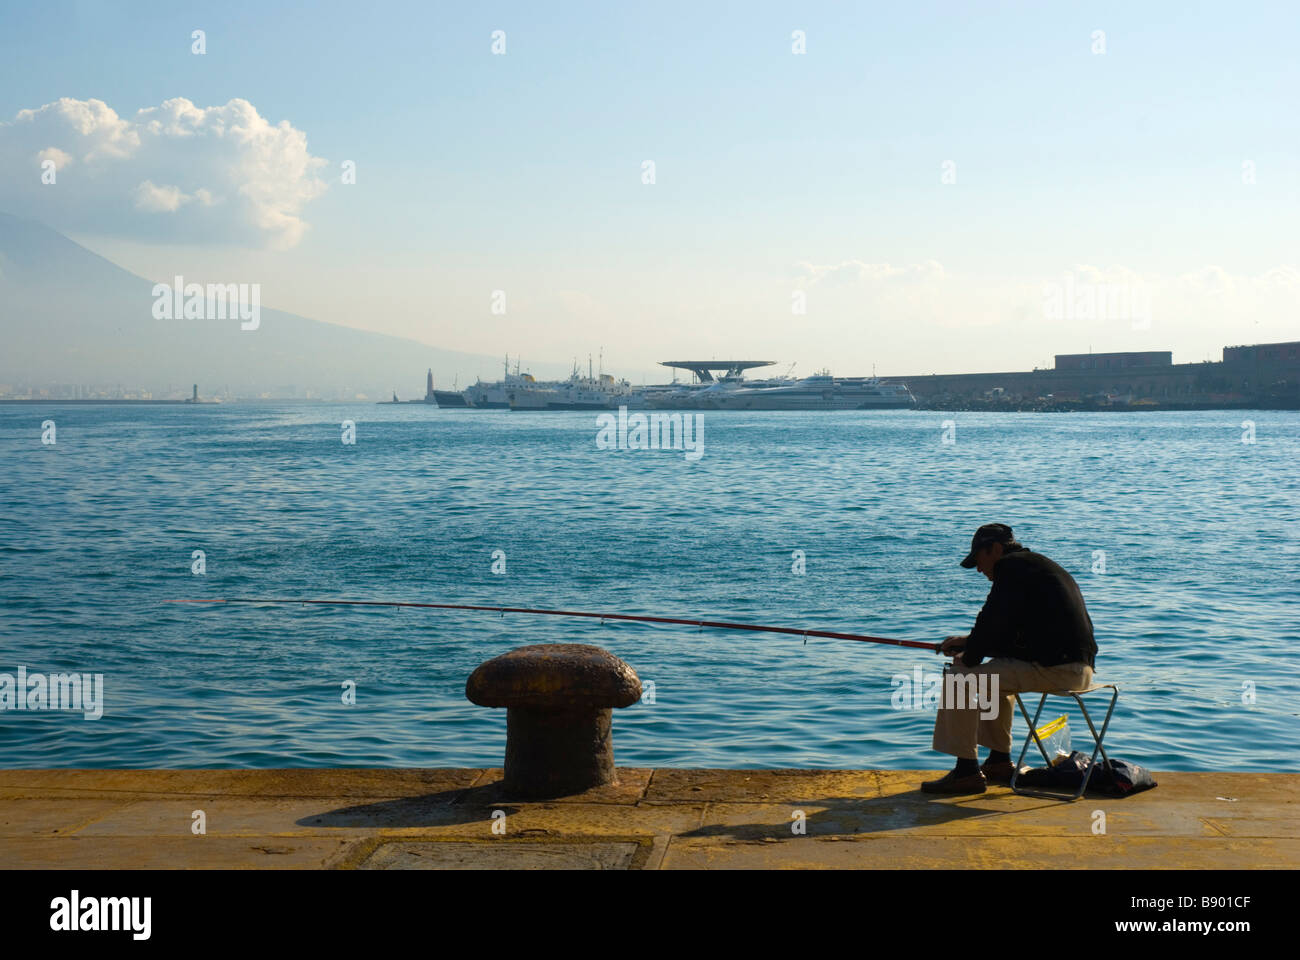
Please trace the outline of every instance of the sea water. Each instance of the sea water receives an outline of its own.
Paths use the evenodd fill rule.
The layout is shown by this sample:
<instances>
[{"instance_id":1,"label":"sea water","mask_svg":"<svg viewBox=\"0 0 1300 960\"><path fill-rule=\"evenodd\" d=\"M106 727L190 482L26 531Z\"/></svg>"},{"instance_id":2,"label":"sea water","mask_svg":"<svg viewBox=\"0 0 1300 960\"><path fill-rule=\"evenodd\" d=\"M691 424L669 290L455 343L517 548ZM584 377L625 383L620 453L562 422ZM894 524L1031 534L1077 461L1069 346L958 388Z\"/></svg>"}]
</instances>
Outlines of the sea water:
<instances>
[{"instance_id":1,"label":"sea water","mask_svg":"<svg viewBox=\"0 0 1300 960\"><path fill-rule=\"evenodd\" d=\"M533 616L343 607L184 605L170 601L238 597L374 599L576 609L748 622L932 641L969 630L990 583L958 565L980 523L1010 523L1020 541L1061 563L1079 582L1097 631L1097 679L1120 683L1120 699L1107 741L1111 755L1162 770L1300 770L1300 602L1300 413L1244 411L1067 414L703 412L701 455L598 443L597 415L286 402L179 406L0 405L0 673L101 675L102 715L51 709L0 710L0 766L17 767L500 766L506 713L467 702L465 679L480 662L525 643L574 642L602 645L635 667L647 694L614 717L617 762L629 766L944 768L952 761L930 750L934 710L922 690L944 661L926 650L792 636Z\"/></svg>"}]
</instances>

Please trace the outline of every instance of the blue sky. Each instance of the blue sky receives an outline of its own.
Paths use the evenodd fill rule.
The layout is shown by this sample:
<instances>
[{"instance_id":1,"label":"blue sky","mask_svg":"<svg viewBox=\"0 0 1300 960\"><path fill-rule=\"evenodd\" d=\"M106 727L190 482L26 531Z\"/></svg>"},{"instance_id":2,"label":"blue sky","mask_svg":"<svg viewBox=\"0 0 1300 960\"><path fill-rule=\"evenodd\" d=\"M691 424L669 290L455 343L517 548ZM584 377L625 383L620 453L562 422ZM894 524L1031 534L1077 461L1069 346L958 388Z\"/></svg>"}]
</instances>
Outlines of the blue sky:
<instances>
[{"instance_id":1,"label":"blue sky","mask_svg":"<svg viewBox=\"0 0 1300 960\"><path fill-rule=\"evenodd\" d=\"M0 186L0 209L38 217L123 265L154 279L179 272L261 281L265 304L456 349L561 361L604 345L607 365L632 373L669 354L757 354L841 373L1022 369L1073 349L1174 349L1176 360L1200 360L1226 343L1298 337L1300 138L1294 121L1300 8L1290 4L480 4L46 3L0 12L0 122L63 98L104 101L121 119L179 96L204 109L246 99L265 120L301 131L326 188L296 208L305 230L288 246L206 230L195 202L171 220L131 210L121 178L95 181L96 196L59 208L34 189ZM1053 324L1042 317L1043 286L1066 275L1153 290L1150 327L1121 318ZM0 153L26 185L31 142L6 154L0 126ZM195 166L179 157L171 182L192 191ZM507 316L488 314L491 290L508 291ZM356 161L357 184L338 184L341 161ZM507 55L490 54L491 31L506 31ZM190 32L205 29L207 54L192 55ZM808 313L792 316L791 295L807 292ZM794 29L806 31L807 54L791 54ZM642 161L655 161L656 183L641 183ZM60 177L73 178L94 165L74 162ZM956 183L940 182L944 163L954 164Z\"/></svg>"}]
</instances>

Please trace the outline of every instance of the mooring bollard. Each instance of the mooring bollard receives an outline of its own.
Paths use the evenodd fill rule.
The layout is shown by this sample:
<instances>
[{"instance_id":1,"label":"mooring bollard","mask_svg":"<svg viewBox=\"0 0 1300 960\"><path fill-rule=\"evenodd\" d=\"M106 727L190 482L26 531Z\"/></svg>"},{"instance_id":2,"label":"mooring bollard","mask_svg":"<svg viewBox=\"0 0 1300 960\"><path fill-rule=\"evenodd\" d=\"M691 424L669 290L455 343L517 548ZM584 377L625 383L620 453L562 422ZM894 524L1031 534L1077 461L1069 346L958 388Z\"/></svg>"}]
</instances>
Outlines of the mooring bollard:
<instances>
[{"instance_id":1,"label":"mooring bollard","mask_svg":"<svg viewBox=\"0 0 1300 960\"><path fill-rule=\"evenodd\" d=\"M543 644L521 647L482 663L469 675L465 696L476 705L508 708L504 784L507 794L533 798L562 796L613 782L615 774L611 724L613 707L627 707L638 700L642 691L638 676L628 664L602 648L580 644Z\"/></svg>"}]
</instances>

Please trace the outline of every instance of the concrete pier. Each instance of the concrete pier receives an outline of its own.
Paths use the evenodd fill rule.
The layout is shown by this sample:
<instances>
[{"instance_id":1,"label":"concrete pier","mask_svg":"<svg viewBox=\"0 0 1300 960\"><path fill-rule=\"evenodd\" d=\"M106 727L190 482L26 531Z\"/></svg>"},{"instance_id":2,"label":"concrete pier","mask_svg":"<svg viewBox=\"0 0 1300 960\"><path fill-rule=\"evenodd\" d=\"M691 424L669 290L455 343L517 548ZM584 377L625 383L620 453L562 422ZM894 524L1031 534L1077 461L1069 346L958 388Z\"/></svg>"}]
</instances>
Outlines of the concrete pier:
<instances>
[{"instance_id":1,"label":"concrete pier","mask_svg":"<svg viewBox=\"0 0 1300 960\"><path fill-rule=\"evenodd\" d=\"M723 868L1100 868L1271 869L1300 867L1300 774L1155 773L1159 788L1124 800L1092 796L1071 804L1014 795L1004 786L970 797L938 797L918 791L934 771L617 769L618 782L561 799L522 802L503 799L501 769L340 769L270 770L0 770L0 866L8 868L313 868L368 869L547 868L660 869ZM206 833L193 832L201 810Z\"/></svg>"}]
</instances>

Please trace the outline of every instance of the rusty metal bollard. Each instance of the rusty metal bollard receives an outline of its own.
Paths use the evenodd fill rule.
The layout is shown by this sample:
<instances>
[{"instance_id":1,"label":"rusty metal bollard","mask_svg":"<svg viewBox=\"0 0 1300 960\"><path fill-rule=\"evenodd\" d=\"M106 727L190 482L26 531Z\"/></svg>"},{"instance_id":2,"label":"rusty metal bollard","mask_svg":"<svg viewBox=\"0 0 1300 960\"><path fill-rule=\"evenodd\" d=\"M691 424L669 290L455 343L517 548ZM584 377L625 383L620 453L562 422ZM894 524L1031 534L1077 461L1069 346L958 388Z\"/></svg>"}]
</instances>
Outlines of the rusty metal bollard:
<instances>
[{"instance_id":1,"label":"rusty metal bollard","mask_svg":"<svg viewBox=\"0 0 1300 960\"><path fill-rule=\"evenodd\" d=\"M476 705L508 708L504 784L507 794L530 798L556 797L580 792L591 787L615 782L611 721L613 708L630 706L642 695L639 678L628 664L602 648L583 644L537 644L518 648L480 664L466 682L466 697Z\"/></svg>"}]
</instances>

